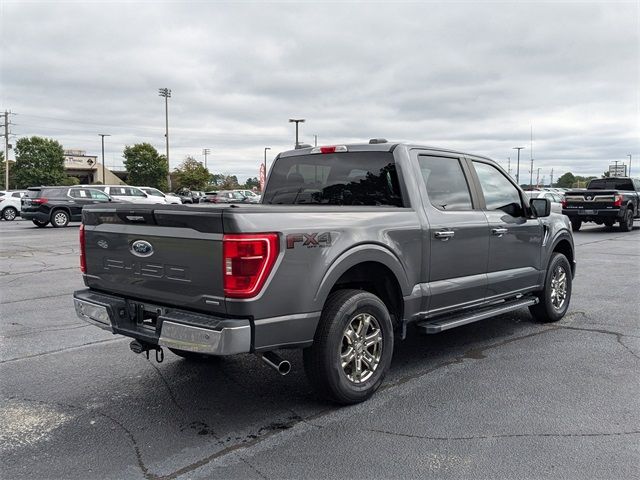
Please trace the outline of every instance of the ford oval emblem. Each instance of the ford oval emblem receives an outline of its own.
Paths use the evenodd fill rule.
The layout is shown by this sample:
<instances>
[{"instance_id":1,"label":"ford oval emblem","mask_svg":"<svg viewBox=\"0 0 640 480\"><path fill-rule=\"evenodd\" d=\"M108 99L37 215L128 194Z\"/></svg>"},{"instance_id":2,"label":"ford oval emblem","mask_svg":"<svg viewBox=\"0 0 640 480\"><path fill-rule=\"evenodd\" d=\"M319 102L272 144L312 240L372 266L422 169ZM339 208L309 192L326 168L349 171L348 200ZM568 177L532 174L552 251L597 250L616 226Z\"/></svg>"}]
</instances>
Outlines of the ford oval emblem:
<instances>
[{"instance_id":1,"label":"ford oval emblem","mask_svg":"<svg viewBox=\"0 0 640 480\"><path fill-rule=\"evenodd\" d=\"M140 257L147 257L151 256L154 252L153 246L148 242L144 240L135 240L131 245L130 250L133 255Z\"/></svg>"}]
</instances>

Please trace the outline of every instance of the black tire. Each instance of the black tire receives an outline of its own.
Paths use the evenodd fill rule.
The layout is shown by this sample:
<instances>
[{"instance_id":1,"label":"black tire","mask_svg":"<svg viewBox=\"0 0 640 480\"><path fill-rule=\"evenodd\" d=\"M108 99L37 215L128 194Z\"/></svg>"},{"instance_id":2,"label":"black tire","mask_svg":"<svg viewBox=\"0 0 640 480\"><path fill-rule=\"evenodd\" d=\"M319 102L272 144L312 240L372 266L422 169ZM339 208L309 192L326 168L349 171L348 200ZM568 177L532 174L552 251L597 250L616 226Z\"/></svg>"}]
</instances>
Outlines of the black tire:
<instances>
[{"instance_id":1,"label":"black tire","mask_svg":"<svg viewBox=\"0 0 640 480\"><path fill-rule=\"evenodd\" d=\"M572 273L570 264L567 258L561 253L553 253L548 267L543 291L538 293L539 303L533 306L529 307L530 312L537 321L546 323L557 321L564 317L568 309L572 291ZM557 306L557 296L555 301L553 297L554 289L553 282L555 277L561 270L564 272L566 283L564 289L556 288L565 292L565 296L563 302Z\"/></svg>"},{"instance_id":2,"label":"black tire","mask_svg":"<svg viewBox=\"0 0 640 480\"><path fill-rule=\"evenodd\" d=\"M194 352L179 350L180 349L169 348L170 351L176 355L188 361L193 362L208 362L219 357Z\"/></svg>"},{"instance_id":3,"label":"black tire","mask_svg":"<svg viewBox=\"0 0 640 480\"><path fill-rule=\"evenodd\" d=\"M59 209L53 211L51 215L51 221L50 219L51 225L55 228L62 228L67 226L70 220L69 214L65 210Z\"/></svg>"},{"instance_id":4,"label":"black tire","mask_svg":"<svg viewBox=\"0 0 640 480\"><path fill-rule=\"evenodd\" d=\"M573 231L579 231L582 225L582 221L578 219L571 219L572 232Z\"/></svg>"},{"instance_id":5,"label":"black tire","mask_svg":"<svg viewBox=\"0 0 640 480\"><path fill-rule=\"evenodd\" d=\"M306 374L317 393L328 400L341 404L354 404L364 401L373 395L380 386L389 367L393 353L394 336L391 318L385 305L377 296L362 290L346 289L333 292L327 300L316 331L313 345L305 350L303 355ZM351 355L352 359L343 368L342 363L343 355ZM364 343L364 337L373 337L374 344L367 347ZM355 322L360 322L361 327L358 331L352 328ZM357 365L359 360L361 370L358 376ZM348 376L360 377L360 382ZM371 360L363 360L366 354ZM343 353L346 347L348 353ZM372 369L371 362L375 365Z\"/></svg>"},{"instance_id":6,"label":"black tire","mask_svg":"<svg viewBox=\"0 0 640 480\"><path fill-rule=\"evenodd\" d=\"M18 213L17 209L13 207L10 206L5 208L2 212L2 218L7 221L13 221L17 217Z\"/></svg>"},{"instance_id":7,"label":"black tire","mask_svg":"<svg viewBox=\"0 0 640 480\"><path fill-rule=\"evenodd\" d=\"M620 230L624 232L629 232L633 230L634 222L634 214L632 210L633 209L627 208L624 218L620 222Z\"/></svg>"},{"instance_id":8,"label":"black tire","mask_svg":"<svg viewBox=\"0 0 640 480\"><path fill-rule=\"evenodd\" d=\"M38 220L32 220L32 223L38 227L40 228L44 228L49 223L47 222L42 222Z\"/></svg>"}]
</instances>

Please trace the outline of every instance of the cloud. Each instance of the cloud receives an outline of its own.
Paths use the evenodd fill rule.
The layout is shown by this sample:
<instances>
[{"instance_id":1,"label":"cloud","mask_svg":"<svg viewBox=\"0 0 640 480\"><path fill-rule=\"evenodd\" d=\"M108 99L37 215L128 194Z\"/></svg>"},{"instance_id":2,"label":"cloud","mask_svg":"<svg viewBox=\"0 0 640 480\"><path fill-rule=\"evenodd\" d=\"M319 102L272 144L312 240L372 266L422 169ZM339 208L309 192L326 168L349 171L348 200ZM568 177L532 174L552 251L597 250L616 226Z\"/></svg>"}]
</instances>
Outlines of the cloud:
<instances>
[{"instance_id":1,"label":"cloud","mask_svg":"<svg viewBox=\"0 0 640 480\"><path fill-rule=\"evenodd\" d=\"M106 143L107 164L120 164L123 147L144 140L164 151L164 105L156 90L160 87L171 87L170 112L171 166L176 166L188 154L201 158L201 148L211 148L210 168L242 177L255 176L266 145L272 155L293 145L293 127L286 120L294 115L308 119L301 127L302 140L311 143L315 133L321 143L361 141L374 137L421 142L490 156L505 165L515 146L527 146L522 158L530 159L530 130L533 126L535 167L556 176L568 170L581 174L600 174L612 161L625 161L630 152L640 162L639 83L640 36L638 3L539 3L517 2L476 3L216 2L4 2L1 7L0 107L16 111L14 131L21 135L45 135L59 139L68 148L81 148L95 154L100 148L98 133L110 133Z\"/></svg>"}]
</instances>

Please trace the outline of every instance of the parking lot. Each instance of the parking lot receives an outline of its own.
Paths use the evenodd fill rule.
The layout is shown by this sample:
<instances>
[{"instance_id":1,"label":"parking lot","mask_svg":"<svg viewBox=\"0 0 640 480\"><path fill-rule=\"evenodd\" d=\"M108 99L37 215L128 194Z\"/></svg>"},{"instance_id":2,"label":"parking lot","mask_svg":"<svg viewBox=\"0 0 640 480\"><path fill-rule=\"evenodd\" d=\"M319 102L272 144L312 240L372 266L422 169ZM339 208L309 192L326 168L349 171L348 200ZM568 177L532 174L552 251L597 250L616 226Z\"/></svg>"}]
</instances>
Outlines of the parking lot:
<instances>
[{"instance_id":1,"label":"parking lot","mask_svg":"<svg viewBox=\"0 0 640 480\"><path fill-rule=\"evenodd\" d=\"M536 324L525 310L427 337L414 333L397 345L391 370L381 390L370 401L343 409L316 399L304 375L300 353L280 352L294 365L291 375L280 377L251 354L191 364L168 352L163 363L130 352L127 340L85 324L75 317L70 293L83 286L78 266L77 227L39 229L26 220L0 223L0 477L5 478L147 478L315 478L637 478L640 465L640 301L640 229L627 233L586 225L576 236L578 268L569 314L557 324Z\"/></svg>"}]
</instances>

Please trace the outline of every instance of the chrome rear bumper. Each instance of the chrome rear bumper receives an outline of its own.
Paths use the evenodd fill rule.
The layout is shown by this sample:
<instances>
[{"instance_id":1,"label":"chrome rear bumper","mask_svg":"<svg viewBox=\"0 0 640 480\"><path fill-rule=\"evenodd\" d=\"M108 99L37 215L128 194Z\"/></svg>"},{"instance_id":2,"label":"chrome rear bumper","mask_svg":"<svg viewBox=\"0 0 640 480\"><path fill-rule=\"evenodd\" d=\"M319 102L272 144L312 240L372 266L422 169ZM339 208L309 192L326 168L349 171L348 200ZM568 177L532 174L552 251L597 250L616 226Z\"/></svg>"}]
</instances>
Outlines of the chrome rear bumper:
<instances>
[{"instance_id":1,"label":"chrome rear bumper","mask_svg":"<svg viewBox=\"0 0 640 480\"><path fill-rule=\"evenodd\" d=\"M78 317L102 329L170 348L212 355L230 355L238 353L246 353L251 351L251 327L248 319L223 319L201 314L169 309L157 318L155 326L141 325L123 313L129 310L122 307L127 304L125 299L83 290L74 293L74 305ZM118 316L113 312L119 312Z\"/></svg>"}]
</instances>

